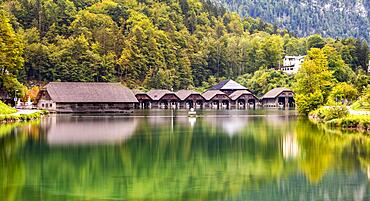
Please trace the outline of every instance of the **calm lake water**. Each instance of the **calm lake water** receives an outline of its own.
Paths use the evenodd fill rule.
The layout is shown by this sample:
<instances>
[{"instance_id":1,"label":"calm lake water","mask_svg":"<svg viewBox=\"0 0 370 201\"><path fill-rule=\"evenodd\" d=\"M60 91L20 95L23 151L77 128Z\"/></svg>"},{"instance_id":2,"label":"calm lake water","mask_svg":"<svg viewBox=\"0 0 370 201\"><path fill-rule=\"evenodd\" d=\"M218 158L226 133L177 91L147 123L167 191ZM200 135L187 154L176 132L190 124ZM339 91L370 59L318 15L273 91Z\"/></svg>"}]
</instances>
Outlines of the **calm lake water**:
<instances>
[{"instance_id":1,"label":"calm lake water","mask_svg":"<svg viewBox=\"0 0 370 201\"><path fill-rule=\"evenodd\" d=\"M130 117L56 115L35 122L0 125L0 201L7 201L50 201L112 200L147 201L224 201L232 201L329 200L357 201L370 200L370 137L323 130L303 119L299 119L293 111L222 111L204 112L200 118L188 118L185 112L170 112L150 111Z\"/></svg>"}]
</instances>

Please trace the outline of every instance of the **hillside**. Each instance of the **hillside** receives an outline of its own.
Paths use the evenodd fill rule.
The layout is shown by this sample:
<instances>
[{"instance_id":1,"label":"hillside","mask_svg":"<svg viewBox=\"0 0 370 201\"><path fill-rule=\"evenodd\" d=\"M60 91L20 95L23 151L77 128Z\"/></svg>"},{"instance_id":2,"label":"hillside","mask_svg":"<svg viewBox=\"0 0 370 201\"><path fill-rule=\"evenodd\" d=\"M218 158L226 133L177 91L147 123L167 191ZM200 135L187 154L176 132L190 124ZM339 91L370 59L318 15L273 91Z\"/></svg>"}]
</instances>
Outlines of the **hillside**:
<instances>
[{"instance_id":1,"label":"hillside","mask_svg":"<svg viewBox=\"0 0 370 201\"><path fill-rule=\"evenodd\" d=\"M51 81L86 82L120 82L129 87L142 89L161 88L167 89L206 88L225 78L241 79L247 81L254 77L260 83L271 82L262 86L275 87L290 84L293 78L269 70L279 68L285 55L305 55L310 48L325 48L327 56L333 59L330 66L340 82L356 81L355 73L362 69L367 69L368 55L368 45L362 41L351 38L336 40L315 35L304 37L297 37L289 34L290 30L281 29L260 19L250 17L244 18L234 12L228 12L221 7L211 4L209 0L175 0L171 1L151 0L60 0L56 1L42 0L33 1L17 0L8 0L0 2L0 67L0 91L5 91L12 95L18 89L18 98L25 94L21 84L28 86L41 85ZM256 89L252 90L263 91L268 89ZM270 83L275 79L277 83Z\"/></svg>"},{"instance_id":2,"label":"hillside","mask_svg":"<svg viewBox=\"0 0 370 201\"><path fill-rule=\"evenodd\" d=\"M306 1L290 0L261 0L257 1L247 0L212 0L215 2L221 3L232 11L236 11L242 15L245 16L259 17L266 21L277 25L278 27L287 29L299 36L305 36L316 33L334 38L341 37L341 38L350 37L363 38L370 42L370 1L358 0L310 0Z\"/></svg>"}]
</instances>

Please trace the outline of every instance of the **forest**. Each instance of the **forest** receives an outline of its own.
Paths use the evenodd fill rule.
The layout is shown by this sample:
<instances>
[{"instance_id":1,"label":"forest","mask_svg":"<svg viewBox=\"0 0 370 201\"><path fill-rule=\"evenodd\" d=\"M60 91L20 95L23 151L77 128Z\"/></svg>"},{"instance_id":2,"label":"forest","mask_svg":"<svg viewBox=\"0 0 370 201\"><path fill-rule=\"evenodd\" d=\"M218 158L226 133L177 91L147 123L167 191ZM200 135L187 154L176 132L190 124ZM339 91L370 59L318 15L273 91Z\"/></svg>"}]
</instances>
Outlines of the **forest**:
<instances>
[{"instance_id":1,"label":"forest","mask_svg":"<svg viewBox=\"0 0 370 201\"><path fill-rule=\"evenodd\" d=\"M1 66L0 81L1 91L11 94L15 93L19 97L31 92L26 90L53 81L112 82L120 82L129 87L142 89L161 88L174 90L183 89L203 90L222 79L232 78L237 80L259 95L275 87L292 85L294 78L274 69L282 65L282 60L285 55L306 55L311 48L321 49L328 60L328 69L332 71L335 82L345 82L351 84L361 92L369 82L366 74L369 52L367 41L354 38L333 39L315 35L298 38L285 29L281 29L258 18L243 17L209 1L187 0L162 1L158 0L60 0L56 1L46 0L1 0L0 21L0 60Z\"/></svg>"},{"instance_id":2,"label":"forest","mask_svg":"<svg viewBox=\"0 0 370 201\"><path fill-rule=\"evenodd\" d=\"M349 0L309 0L305 1L293 0L260 0L256 1L248 0L211 0L214 2L223 5L232 11L236 11L243 16L259 17L266 21L277 25L278 27L287 29L299 36L306 36L312 34L319 33L326 37L342 38L349 37L363 38L369 42L370 40L370 17L369 13L370 9L370 1L365 1L361 0L357 1Z\"/></svg>"}]
</instances>

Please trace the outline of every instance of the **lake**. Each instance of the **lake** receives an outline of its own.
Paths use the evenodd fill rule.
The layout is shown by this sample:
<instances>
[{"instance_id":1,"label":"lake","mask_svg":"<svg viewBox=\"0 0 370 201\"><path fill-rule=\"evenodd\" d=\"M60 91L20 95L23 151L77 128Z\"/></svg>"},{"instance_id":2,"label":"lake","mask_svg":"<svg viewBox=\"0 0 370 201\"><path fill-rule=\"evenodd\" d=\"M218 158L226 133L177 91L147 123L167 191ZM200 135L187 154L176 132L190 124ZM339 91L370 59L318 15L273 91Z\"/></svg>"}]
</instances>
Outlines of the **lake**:
<instances>
[{"instance_id":1,"label":"lake","mask_svg":"<svg viewBox=\"0 0 370 201\"><path fill-rule=\"evenodd\" d=\"M152 201L230 201L331 200L355 201L370 200L370 140L367 136L352 134L344 134L339 131L331 131L315 126L305 119L298 118L294 111L202 111L199 118L188 118L185 111L145 111L129 116L100 116L54 115L34 122L0 125L0 201L41 201L45 200L58 201L105 200Z\"/></svg>"}]
</instances>

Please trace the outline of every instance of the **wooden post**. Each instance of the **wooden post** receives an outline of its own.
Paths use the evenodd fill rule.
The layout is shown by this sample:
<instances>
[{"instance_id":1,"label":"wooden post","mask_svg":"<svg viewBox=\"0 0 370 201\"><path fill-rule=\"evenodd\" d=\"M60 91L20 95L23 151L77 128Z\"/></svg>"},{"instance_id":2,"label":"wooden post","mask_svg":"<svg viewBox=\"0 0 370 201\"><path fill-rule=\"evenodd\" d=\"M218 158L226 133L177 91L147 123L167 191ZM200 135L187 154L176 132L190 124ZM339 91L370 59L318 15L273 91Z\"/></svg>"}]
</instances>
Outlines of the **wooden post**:
<instances>
[{"instance_id":1,"label":"wooden post","mask_svg":"<svg viewBox=\"0 0 370 201\"><path fill-rule=\"evenodd\" d=\"M285 108L289 108L289 97L285 96Z\"/></svg>"},{"instance_id":2,"label":"wooden post","mask_svg":"<svg viewBox=\"0 0 370 201\"><path fill-rule=\"evenodd\" d=\"M279 97L276 97L275 100L275 107L279 107L279 102L278 104Z\"/></svg>"}]
</instances>

